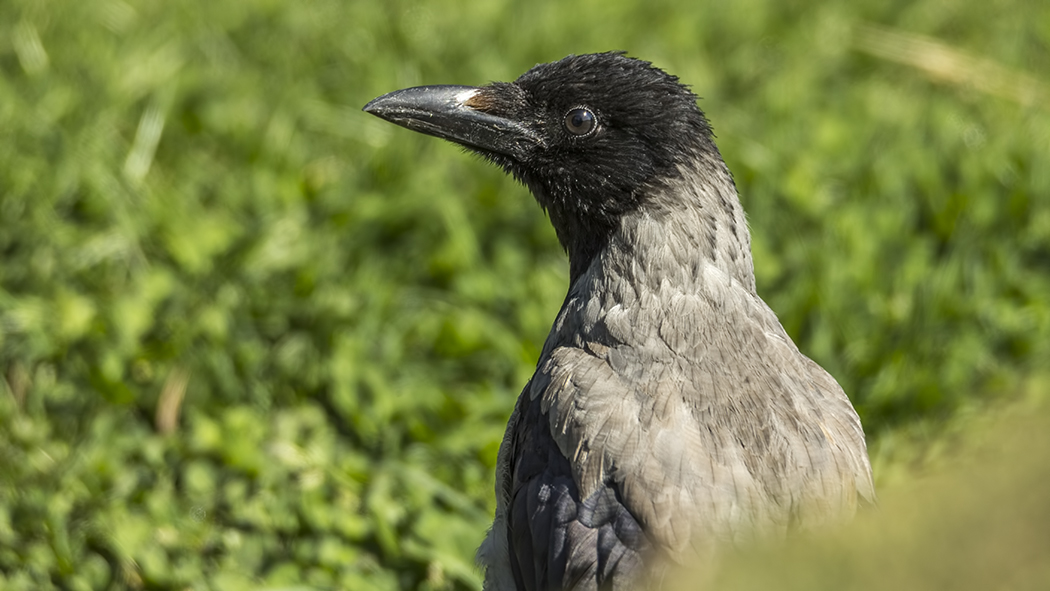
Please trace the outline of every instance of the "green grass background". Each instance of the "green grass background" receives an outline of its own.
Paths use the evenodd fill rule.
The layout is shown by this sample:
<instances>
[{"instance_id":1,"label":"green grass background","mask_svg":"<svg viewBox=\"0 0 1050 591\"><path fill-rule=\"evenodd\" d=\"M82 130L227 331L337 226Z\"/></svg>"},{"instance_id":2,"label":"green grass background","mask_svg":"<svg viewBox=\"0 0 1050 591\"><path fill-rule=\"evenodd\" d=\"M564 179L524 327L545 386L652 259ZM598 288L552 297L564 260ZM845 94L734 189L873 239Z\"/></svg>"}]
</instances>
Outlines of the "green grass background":
<instances>
[{"instance_id":1,"label":"green grass background","mask_svg":"<svg viewBox=\"0 0 1050 591\"><path fill-rule=\"evenodd\" d=\"M511 80L534 64L584 52L623 49L678 75L701 96L750 216L759 289L802 348L840 380L864 419L880 486L912 486L934 456L951 455L968 433L963 418L1048 389L1050 338L1050 3L1039 0L686 1L285 1L1 0L0 5L0 589L478 589L481 581L471 559L492 515L495 454L514 399L529 375L566 287L567 263L540 209L521 186L450 145L394 127L359 111L371 97L410 85Z\"/></svg>"}]
</instances>

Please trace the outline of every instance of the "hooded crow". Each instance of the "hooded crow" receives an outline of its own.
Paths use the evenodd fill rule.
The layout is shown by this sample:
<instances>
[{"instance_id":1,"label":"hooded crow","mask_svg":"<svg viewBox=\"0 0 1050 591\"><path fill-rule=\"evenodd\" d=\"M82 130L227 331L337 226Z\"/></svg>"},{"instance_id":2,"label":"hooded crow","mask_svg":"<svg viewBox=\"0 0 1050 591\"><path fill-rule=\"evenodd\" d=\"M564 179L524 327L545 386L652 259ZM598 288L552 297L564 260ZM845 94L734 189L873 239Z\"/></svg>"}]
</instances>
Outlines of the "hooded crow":
<instances>
[{"instance_id":1,"label":"hooded crow","mask_svg":"<svg viewBox=\"0 0 1050 591\"><path fill-rule=\"evenodd\" d=\"M875 500L861 421L842 389L828 373L798 350L772 311L756 293L748 227L732 177L715 144L712 130L693 93L674 76L620 52L573 56L534 67L512 83L493 83L484 87L428 86L395 91L369 102L363 110L401 126L458 143L499 166L526 185L546 212L570 260L570 286L531 378L518 399L499 452L496 480L497 509L493 526L478 553L488 590L631 589L646 584L670 567L707 561L721 548L796 529L812 529L851 518L859 504Z\"/></svg>"}]
</instances>

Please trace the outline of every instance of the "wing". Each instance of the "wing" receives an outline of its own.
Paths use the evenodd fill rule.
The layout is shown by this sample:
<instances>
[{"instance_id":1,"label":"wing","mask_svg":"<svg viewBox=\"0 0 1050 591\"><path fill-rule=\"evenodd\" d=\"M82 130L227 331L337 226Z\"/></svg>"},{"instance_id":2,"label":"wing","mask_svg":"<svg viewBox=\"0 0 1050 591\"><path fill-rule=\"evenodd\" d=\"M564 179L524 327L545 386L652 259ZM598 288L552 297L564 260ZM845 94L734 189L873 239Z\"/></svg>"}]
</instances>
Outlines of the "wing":
<instances>
[{"instance_id":1,"label":"wing","mask_svg":"<svg viewBox=\"0 0 1050 591\"><path fill-rule=\"evenodd\" d=\"M642 573L642 562L652 546L634 516L629 512L613 483L595 487L587 496L581 497L569 460L558 447L550 432L548 420L541 412L541 403L523 394L510 429L508 473L507 539L510 550L510 564L516 588L524 590L564 589L568 590L633 589L634 577Z\"/></svg>"},{"instance_id":2,"label":"wing","mask_svg":"<svg viewBox=\"0 0 1050 591\"><path fill-rule=\"evenodd\" d=\"M545 449L542 468L524 470L513 494L529 499L553 489L543 488L557 477L579 511L581 500L614 498L640 528L648 544L682 563L710 553L714 547L796 528L813 528L852 517L859 498L874 498L861 422L842 390L830 375L798 351L771 311L758 297L742 289L718 297L656 293L661 305L627 307L618 302L577 302L583 316L596 319L573 326L571 317L560 323L565 334L576 335L558 344L555 332L528 390L529 403L522 408L532 421L537 410L546 421L554 446L539 433L521 439L518 450ZM568 528L562 538L568 544L576 543ZM524 536L511 540L512 545L529 542ZM652 327L648 333L639 333L639 327ZM524 510L522 520L536 515ZM561 505L550 505L554 516Z\"/></svg>"},{"instance_id":3,"label":"wing","mask_svg":"<svg viewBox=\"0 0 1050 591\"><path fill-rule=\"evenodd\" d=\"M500 499L491 545L502 545L517 589L567 589L632 588L641 574L662 568L662 559L691 564L708 557L719 547L797 528L814 528L850 518L861 498L874 499L870 468L859 418L842 390L830 375L798 351L770 309L754 293L735 282L715 275L701 293L663 291L665 284L625 289L605 285L570 293L549 338L533 378L520 397L501 452Z\"/></svg>"}]
</instances>

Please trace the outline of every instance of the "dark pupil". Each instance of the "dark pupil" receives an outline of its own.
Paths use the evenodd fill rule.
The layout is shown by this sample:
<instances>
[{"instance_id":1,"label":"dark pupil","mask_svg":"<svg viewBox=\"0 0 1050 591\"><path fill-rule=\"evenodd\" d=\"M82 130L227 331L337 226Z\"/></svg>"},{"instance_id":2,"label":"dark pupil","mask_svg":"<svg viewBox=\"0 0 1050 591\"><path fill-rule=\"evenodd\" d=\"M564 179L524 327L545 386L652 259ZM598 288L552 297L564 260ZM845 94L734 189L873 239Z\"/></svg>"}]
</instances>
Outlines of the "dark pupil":
<instances>
[{"instance_id":1,"label":"dark pupil","mask_svg":"<svg viewBox=\"0 0 1050 591\"><path fill-rule=\"evenodd\" d=\"M585 109L576 109L568 113L565 120L565 125L570 132L577 135L583 135L588 133L595 127L595 117L591 112Z\"/></svg>"}]
</instances>

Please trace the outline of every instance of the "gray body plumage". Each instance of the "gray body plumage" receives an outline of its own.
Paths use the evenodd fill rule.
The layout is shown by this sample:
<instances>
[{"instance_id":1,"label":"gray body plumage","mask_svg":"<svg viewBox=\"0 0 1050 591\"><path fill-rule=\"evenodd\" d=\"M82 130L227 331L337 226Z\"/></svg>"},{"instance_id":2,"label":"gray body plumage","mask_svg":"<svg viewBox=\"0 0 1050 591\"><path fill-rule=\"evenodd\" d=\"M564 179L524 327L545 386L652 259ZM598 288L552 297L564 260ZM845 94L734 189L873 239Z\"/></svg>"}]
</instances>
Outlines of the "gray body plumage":
<instances>
[{"instance_id":1,"label":"gray body plumage","mask_svg":"<svg viewBox=\"0 0 1050 591\"><path fill-rule=\"evenodd\" d=\"M686 170L681 184L668 187L675 205L625 217L617 236L572 286L543 349L535 375L523 391L500 451L497 490L499 507L494 527L479 554L487 567L487 589L514 589L503 514L515 503L514 492L528 486L507 469L514 458L534 451L516 446L515 436L523 430L543 430L569 462L580 500L612 488L644 533L646 542L628 550L628 561L688 564L709 558L717 546L751 541L755 536L779 535L794 527L811 528L849 519L862 499L874 499L863 431L855 410L833 377L797 349L769 307L756 295L747 228L733 186L727 179ZM584 571L569 579L537 584L537 588L597 589L608 578L599 571L598 540L589 541L588 552L566 568ZM601 523L591 527L572 524L559 534L576 540L597 536ZM532 405L538 405L546 425L523 421ZM632 588L635 580L624 578L622 588Z\"/></svg>"},{"instance_id":2,"label":"gray body plumage","mask_svg":"<svg viewBox=\"0 0 1050 591\"><path fill-rule=\"evenodd\" d=\"M478 555L486 571L485 589L631 589L670 566L710 559L720 547L842 521L852 516L860 501L875 498L860 420L837 381L798 350L768 306L756 294L748 229L732 178L712 142L698 140L665 159L671 162L630 189L640 204L616 210L585 245L573 244L579 215L571 195L553 195L575 181L523 171L493 157L525 182L550 213L573 263L570 289L544 346L534 375L519 397L498 455L496 520ZM630 119L608 108L603 114L611 136ZM529 104L541 87L525 75L519 82ZM523 136L545 148L549 137ZM588 188L601 194L601 179Z\"/></svg>"}]
</instances>

